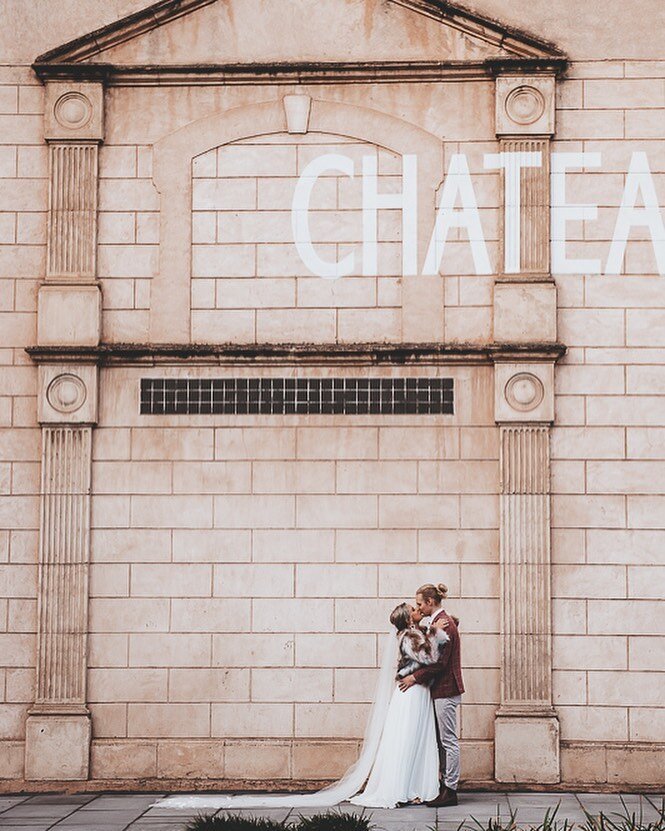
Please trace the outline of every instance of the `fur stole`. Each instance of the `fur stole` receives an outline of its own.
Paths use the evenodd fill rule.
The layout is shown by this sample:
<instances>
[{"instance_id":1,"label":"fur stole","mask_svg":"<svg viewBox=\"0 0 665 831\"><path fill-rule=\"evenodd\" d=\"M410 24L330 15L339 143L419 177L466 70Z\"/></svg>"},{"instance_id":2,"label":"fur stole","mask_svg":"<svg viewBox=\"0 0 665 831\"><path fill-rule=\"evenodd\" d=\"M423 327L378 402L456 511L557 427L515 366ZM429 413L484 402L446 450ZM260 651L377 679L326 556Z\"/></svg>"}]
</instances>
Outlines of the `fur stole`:
<instances>
[{"instance_id":1,"label":"fur stole","mask_svg":"<svg viewBox=\"0 0 665 831\"><path fill-rule=\"evenodd\" d=\"M399 655L397 678L402 678L424 665L435 663L439 658L441 649L450 639L443 629L435 628L426 631L416 626L412 626L398 633Z\"/></svg>"}]
</instances>

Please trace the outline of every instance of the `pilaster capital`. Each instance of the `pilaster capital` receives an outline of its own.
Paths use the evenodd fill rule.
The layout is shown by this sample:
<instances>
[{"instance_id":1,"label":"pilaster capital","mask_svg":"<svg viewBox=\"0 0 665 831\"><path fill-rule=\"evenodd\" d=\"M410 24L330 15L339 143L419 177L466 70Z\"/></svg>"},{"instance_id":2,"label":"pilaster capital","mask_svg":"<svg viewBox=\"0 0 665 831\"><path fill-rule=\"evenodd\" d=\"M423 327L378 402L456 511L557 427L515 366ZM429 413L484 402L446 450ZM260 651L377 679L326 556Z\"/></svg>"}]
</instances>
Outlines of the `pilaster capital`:
<instances>
[{"instance_id":1,"label":"pilaster capital","mask_svg":"<svg viewBox=\"0 0 665 831\"><path fill-rule=\"evenodd\" d=\"M551 423L554 419L554 362L525 363L497 362L495 366L495 419L497 423L526 423Z\"/></svg>"},{"instance_id":2,"label":"pilaster capital","mask_svg":"<svg viewBox=\"0 0 665 831\"><path fill-rule=\"evenodd\" d=\"M45 139L49 142L59 141L86 142L102 142L104 137L104 96L102 83L86 82L48 81L45 86L46 91L45 106Z\"/></svg>"},{"instance_id":3,"label":"pilaster capital","mask_svg":"<svg viewBox=\"0 0 665 831\"><path fill-rule=\"evenodd\" d=\"M495 125L497 137L550 136L555 133L555 75L536 75L506 74L497 76L495 91Z\"/></svg>"},{"instance_id":4,"label":"pilaster capital","mask_svg":"<svg viewBox=\"0 0 665 831\"><path fill-rule=\"evenodd\" d=\"M38 421L43 425L60 424L96 424L98 415L98 366L91 364L48 363L39 365Z\"/></svg>"}]
</instances>

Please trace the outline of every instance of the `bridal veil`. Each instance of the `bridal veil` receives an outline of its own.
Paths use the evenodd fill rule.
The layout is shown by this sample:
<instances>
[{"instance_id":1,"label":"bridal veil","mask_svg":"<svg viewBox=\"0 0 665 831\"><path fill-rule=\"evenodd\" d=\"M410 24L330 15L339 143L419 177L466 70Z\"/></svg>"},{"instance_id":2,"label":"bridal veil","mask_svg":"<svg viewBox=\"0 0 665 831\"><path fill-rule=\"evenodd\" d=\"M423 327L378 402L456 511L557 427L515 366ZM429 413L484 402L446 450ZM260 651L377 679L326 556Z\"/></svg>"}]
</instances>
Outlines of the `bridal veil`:
<instances>
[{"instance_id":1,"label":"bridal veil","mask_svg":"<svg viewBox=\"0 0 665 831\"><path fill-rule=\"evenodd\" d=\"M329 808L347 800L361 790L371 770L376 757L390 701L395 685L395 675L398 657L398 645L394 630L384 636L382 643L380 672L359 758L337 782L314 793L266 794L259 793L234 796L216 795L193 795L169 796L154 803L149 807L234 809L255 808L302 807Z\"/></svg>"}]
</instances>

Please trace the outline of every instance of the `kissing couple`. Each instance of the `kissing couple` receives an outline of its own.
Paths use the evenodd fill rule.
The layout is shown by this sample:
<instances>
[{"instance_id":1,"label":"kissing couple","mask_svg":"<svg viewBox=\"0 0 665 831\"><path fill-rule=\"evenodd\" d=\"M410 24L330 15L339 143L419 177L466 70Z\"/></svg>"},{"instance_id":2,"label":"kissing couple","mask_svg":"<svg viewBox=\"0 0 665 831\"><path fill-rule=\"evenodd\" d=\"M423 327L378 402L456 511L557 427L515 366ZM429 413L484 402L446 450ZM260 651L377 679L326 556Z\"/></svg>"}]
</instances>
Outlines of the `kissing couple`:
<instances>
[{"instance_id":1,"label":"kissing couple","mask_svg":"<svg viewBox=\"0 0 665 831\"><path fill-rule=\"evenodd\" d=\"M458 620L443 609L442 602L447 595L446 585L422 585L415 594L415 606L408 603L399 604L390 614L391 632L385 637L379 678L359 758L336 783L314 793L189 796L171 796L154 803L158 807L230 809L272 807L331 807L347 800L359 805L378 808L393 808L414 803L440 807L456 805L460 768L460 757L457 730L457 711L463 691Z\"/></svg>"},{"instance_id":2,"label":"kissing couple","mask_svg":"<svg viewBox=\"0 0 665 831\"><path fill-rule=\"evenodd\" d=\"M447 586L427 584L417 590L414 607L405 602L393 610L389 620L396 627L399 657L396 677L397 683L390 701L376 757L364 792L349 800L358 805L389 808L415 802L441 807L457 805L457 791L460 774L460 754L457 730L457 711L464 689L461 668L461 656L458 620L443 609L442 602L447 595Z\"/></svg>"}]
</instances>

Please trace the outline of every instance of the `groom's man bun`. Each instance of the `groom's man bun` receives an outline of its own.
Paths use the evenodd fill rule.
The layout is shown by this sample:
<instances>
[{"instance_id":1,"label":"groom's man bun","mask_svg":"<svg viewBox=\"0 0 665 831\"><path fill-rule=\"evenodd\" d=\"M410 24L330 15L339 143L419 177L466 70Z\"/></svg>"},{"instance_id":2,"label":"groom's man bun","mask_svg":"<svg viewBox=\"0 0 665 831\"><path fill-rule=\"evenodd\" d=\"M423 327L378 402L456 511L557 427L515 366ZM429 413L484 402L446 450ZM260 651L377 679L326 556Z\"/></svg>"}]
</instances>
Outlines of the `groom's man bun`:
<instances>
[{"instance_id":1,"label":"groom's man bun","mask_svg":"<svg viewBox=\"0 0 665 831\"><path fill-rule=\"evenodd\" d=\"M448 588L444 583L440 583L435 586L434 584L426 584L422 586L417 590L416 595L421 595L425 600L437 603L441 602L445 598L447 597L448 592Z\"/></svg>"}]
</instances>

